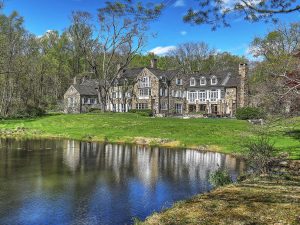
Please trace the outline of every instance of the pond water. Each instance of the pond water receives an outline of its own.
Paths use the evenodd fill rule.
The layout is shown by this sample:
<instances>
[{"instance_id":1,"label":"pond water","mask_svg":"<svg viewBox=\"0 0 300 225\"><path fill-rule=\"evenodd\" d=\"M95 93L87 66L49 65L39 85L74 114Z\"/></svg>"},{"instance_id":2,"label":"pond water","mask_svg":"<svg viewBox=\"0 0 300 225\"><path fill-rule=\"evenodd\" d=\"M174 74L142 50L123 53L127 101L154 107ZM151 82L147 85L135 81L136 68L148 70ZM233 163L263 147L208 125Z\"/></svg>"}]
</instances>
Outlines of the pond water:
<instances>
[{"instance_id":1,"label":"pond water","mask_svg":"<svg viewBox=\"0 0 300 225\"><path fill-rule=\"evenodd\" d=\"M24 140L0 139L0 225L22 224L26 225L41 224L103 224L107 225L132 224L134 216L143 220L154 212L171 206L175 201L187 199L196 194L211 191L211 186L208 181L209 173L220 167L227 168L234 179L244 170L244 162L229 155L184 149L169 149L154 147L79 142L70 140Z\"/></svg>"}]
</instances>

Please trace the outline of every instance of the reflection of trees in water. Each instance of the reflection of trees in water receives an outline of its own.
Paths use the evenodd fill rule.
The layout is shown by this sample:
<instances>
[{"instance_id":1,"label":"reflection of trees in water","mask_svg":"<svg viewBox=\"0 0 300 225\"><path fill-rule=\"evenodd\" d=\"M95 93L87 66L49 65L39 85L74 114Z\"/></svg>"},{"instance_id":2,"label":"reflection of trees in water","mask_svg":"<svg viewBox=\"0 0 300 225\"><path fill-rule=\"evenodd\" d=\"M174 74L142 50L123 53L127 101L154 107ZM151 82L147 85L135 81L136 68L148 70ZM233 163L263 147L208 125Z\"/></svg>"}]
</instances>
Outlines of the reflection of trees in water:
<instances>
[{"instance_id":1,"label":"reflection of trees in water","mask_svg":"<svg viewBox=\"0 0 300 225\"><path fill-rule=\"evenodd\" d=\"M64 146L64 162L71 171L84 173L90 171L105 172L110 178L113 177L113 183L123 183L125 179L132 177L137 178L146 185L153 185L161 178L172 181L179 181L188 177L191 181L196 179L201 180L207 180L209 173L219 167L226 168L232 173L243 170L243 166L241 161L228 155L224 155L219 153L190 150L163 149L156 147L151 147L128 145L106 144L70 141L65 141Z\"/></svg>"},{"instance_id":2,"label":"reflection of trees in water","mask_svg":"<svg viewBox=\"0 0 300 225\"><path fill-rule=\"evenodd\" d=\"M174 200L174 196L183 196L209 190L207 178L210 171L217 169L218 165L228 168L233 175L243 169L243 163L233 157L217 153L189 150L163 149L156 147L93 143L72 141L44 140L34 140L20 141L9 139L0 139L0 218L9 217L10 213L14 214L19 209L24 209L24 202L29 200L38 202L44 201L51 206L48 211L56 213L61 207L54 207L63 203L65 212L60 214L66 214L73 218L74 223L80 221L82 215L94 214L104 218L110 218L119 217L113 214L123 210L125 216L131 214L131 210L142 210L141 214L158 209L163 203ZM40 204L30 204L31 208ZM31 210L39 210L35 208Z\"/></svg>"}]
</instances>

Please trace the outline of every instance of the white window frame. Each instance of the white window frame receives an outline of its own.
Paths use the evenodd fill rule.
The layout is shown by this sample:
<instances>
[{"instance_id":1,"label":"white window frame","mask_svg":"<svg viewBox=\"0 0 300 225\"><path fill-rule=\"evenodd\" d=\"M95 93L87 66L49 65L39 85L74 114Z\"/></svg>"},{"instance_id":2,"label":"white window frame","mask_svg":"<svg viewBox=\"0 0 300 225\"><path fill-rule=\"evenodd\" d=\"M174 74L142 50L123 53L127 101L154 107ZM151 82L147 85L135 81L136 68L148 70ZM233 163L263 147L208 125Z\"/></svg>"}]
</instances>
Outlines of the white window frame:
<instances>
[{"instance_id":1,"label":"white window frame","mask_svg":"<svg viewBox=\"0 0 300 225\"><path fill-rule=\"evenodd\" d=\"M214 76L212 77L211 78L211 85L216 85L218 82L217 78L218 77ZM215 80L215 82L212 81Z\"/></svg>"},{"instance_id":2,"label":"white window frame","mask_svg":"<svg viewBox=\"0 0 300 225\"><path fill-rule=\"evenodd\" d=\"M206 100L206 91L204 90L200 90L198 94L199 94L199 98L200 102L205 102Z\"/></svg>"},{"instance_id":3,"label":"white window frame","mask_svg":"<svg viewBox=\"0 0 300 225\"><path fill-rule=\"evenodd\" d=\"M190 103L195 103L197 99L197 92L195 91L190 91L192 92L188 92L188 99Z\"/></svg>"},{"instance_id":4,"label":"white window frame","mask_svg":"<svg viewBox=\"0 0 300 225\"><path fill-rule=\"evenodd\" d=\"M143 98L148 97L151 95L151 89L145 88L141 89L139 89L139 97Z\"/></svg>"},{"instance_id":5,"label":"white window frame","mask_svg":"<svg viewBox=\"0 0 300 225\"><path fill-rule=\"evenodd\" d=\"M190 86L196 86L196 80L193 76L190 80Z\"/></svg>"},{"instance_id":6,"label":"white window frame","mask_svg":"<svg viewBox=\"0 0 300 225\"><path fill-rule=\"evenodd\" d=\"M143 77L140 82L140 87L143 88L147 88L151 87L151 81L150 77Z\"/></svg>"},{"instance_id":7,"label":"white window frame","mask_svg":"<svg viewBox=\"0 0 300 225\"><path fill-rule=\"evenodd\" d=\"M182 79L178 78L176 78L176 85L182 85L183 81L182 83Z\"/></svg>"},{"instance_id":8,"label":"white window frame","mask_svg":"<svg viewBox=\"0 0 300 225\"><path fill-rule=\"evenodd\" d=\"M210 101L215 102L216 102L219 97L219 91L215 89L211 90L209 93Z\"/></svg>"},{"instance_id":9,"label":"white window frame","mask_svg":"<svg viewBox=\"0 0 300 225\"><path fill-rule=\"evenodd\" d=\"M205 86L206 84L206 78L205 77L201 77L200 80L200 86ZM203 81L204 81L204 82L203 83Z\"/></svg>"}]
</instances>

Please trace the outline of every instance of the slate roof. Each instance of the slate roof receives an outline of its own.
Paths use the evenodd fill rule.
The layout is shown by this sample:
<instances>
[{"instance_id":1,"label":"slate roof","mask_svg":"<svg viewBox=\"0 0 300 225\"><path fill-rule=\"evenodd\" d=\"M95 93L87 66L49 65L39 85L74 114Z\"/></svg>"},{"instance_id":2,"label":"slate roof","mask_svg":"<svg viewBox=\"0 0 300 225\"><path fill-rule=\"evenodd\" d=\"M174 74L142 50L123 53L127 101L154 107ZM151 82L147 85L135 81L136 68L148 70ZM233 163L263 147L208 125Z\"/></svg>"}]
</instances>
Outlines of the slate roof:
<instances>
[{"instance_id":1,"label":"slate roof","mask_svg":"<svg viewBox=\"0 0 300 225\"><path fill-rule=\"evenodd\" d=\"M78 91L80 95L84 95L93 96L98 95L98 93L96 89L98 87L98 83L97 80L93 79L89 79L79 84L74 84L73 87Z\"/></svg>"},{"instance_id":2,"label":"slate roof","mask_svg":"<svg viewBox=\"0 0 300 225\"><path fill-rule=\"evenodd\" d=\"M240 75L239 77L238 73L234 73L227 71L218 71L220 72L216 72L208 74L204 74L198 73L190 74L186 76L186 86L189 87L193 88L198 87L204 87L202 88L209 87L236 87L239 85L240 81ZM196 85L194 86L190 86L190 80L193 76L196 80ZM216 85L212 85L211 82L211 78L215 76L217 79L217 83ZM200 85L200 79L204 77L206 80L206 85Z\"/></svg>"}]
</instances>

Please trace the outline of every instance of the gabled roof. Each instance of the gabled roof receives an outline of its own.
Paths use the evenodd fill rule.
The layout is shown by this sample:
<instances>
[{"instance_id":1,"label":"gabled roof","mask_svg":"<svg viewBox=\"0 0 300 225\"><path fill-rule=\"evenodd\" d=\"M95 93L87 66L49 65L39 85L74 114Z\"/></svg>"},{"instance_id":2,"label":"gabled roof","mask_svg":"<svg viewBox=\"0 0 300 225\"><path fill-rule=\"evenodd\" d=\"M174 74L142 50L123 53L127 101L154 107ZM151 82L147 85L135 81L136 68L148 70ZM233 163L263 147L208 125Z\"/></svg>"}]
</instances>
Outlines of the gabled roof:
<instances>
[{"instance_id":1,"label":"gabled roof","mask_svg":"<svg viewBox=\"0 0 300 225\"><path fill-rule=\"evenodd\" d=\"M98 91L95 89L98 87L98 83L97 80L93 79L89 79L84 81L80 84L73 84L73 87L78 91L80 95L88 95L90 96L95 95L93 96L98 95Z\"/></svg>"}]
</instances>

